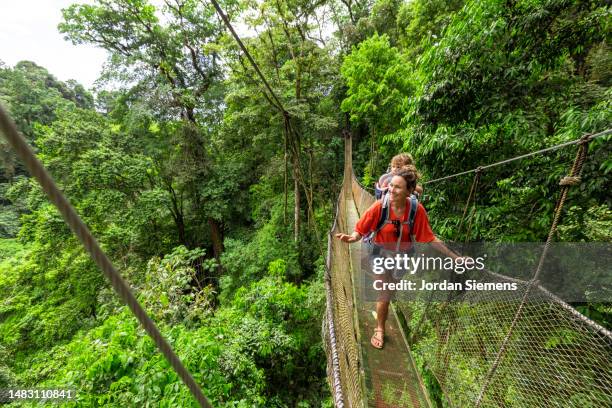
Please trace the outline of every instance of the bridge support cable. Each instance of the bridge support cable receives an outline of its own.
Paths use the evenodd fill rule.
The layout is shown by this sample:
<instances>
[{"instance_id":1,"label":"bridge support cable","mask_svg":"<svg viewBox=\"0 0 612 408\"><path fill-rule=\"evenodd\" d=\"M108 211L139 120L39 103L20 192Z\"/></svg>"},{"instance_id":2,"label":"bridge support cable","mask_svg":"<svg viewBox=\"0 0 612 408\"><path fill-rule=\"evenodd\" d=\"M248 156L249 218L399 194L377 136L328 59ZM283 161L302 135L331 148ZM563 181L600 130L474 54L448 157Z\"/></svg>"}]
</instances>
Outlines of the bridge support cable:
<instances>
[{"instance_id":1,"label":"bridge support cable","mask_svg":"<svg viewBox=\"0 0 612 408\"><path fill-rule=\"evenodd\" d=\"M331 378L331 382L330 386L334 400L334 405L339 408L344 408L344 394L342 388L338 348L335 325L334 321L333 306L334 301L332 293L332 286L331 277L326 270L325 278L326 306L326 311L324 319L324 339L327 337L329 341L329 346L330 350L326 350L329 354L328 359L333 363L328 366L328 374ZM330 243L332 239L330 235L329 239Z\"/></svg>"},{"instance_id":2,"label":"bridge support cable","mask_svg":"<svg viewBox=\"0 0 612 408\"><path fill-rule=\"evenodd\" d=\"M338 342L336 336L334 309L334 303L331 272L333 232L337 229L340 207L340 196L336 204L334 223L328 235L328 248L326 258L326 267L324 279L325 280L326 308L323 327L323 333L324 345L328 346L326 339L329 341L329 350L325 349L328 356L328 362L332 362L328 366L328 375L330 378L330 387L334 400L335 407L341 408L345 408L344 395L342 388L341 377L338 348Z\"/></svg>"},{"instance_id":3,"label":"bridge support cable","mask_svg":"<svg viewBox=\"0 0 612 408\"><path fill-rule=\"evenodd\" d=\"M23 162L30 173L39 183L51 202L53 203L79 240L108 280L117 294L133 313L175 371L179 376L201 407L210 408L210 404L189 372L167 342L153 321L147 314L137 300L126 281L122 277L111 262L78 214L57 186L43 165L37 158L25 139L18 131L14 123L10 118L4 108L0 105L0 131L5 137L18 156Z\"/></svg>"},{"instance_id":4,"label":"bridge support cable","mask_svg":"<svg viewBox=\"0 0 612 408\"><path fill-rule=\"evenodd\" d=\"M612 134L612 129L608 129L601 132L590 134L586 134L577 139L546 148L521 155L486 165L480 166L476 168L427 181L422 184L431 184L447 180L464 175L481 171L490 168L502 165L519 160L540 154L560 149L569 146L591 141L597 138L606 136Z\"/></svg>"}]
</instances>

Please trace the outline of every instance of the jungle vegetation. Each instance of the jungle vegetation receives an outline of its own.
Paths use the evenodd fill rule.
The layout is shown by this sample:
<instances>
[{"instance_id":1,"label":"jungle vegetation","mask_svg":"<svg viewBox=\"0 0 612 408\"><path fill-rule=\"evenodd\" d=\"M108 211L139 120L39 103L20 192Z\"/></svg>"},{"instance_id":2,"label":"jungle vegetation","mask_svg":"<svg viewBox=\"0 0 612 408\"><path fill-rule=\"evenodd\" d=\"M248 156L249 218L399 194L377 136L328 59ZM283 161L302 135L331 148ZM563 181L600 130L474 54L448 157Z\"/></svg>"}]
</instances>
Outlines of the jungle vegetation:
<instances>
[{"instance_id":1,"label":"jungle vegetation","mask_svg":"<svg viewBox=\"0 0 612 408\"><path fill-rule=\"evenodd\" d=\"M61 81L35 62L23 61L13 66L0 63L0 99L23 133L193 374L215 407L332 406L326 378L326 359L320 335L325 298L323 281L326 241L342 176L343 129L353 133L356 172L366 186L386 170L390 157L402 150L412 153L425 181L580 137L584 133L605 130L612 122L612 62L610 6L603 2L571 0L375 0L226 0L220 3L233 21L242 21L244 42L289 113L296 133L285 134L283 115L275 109L255 73L208 3L194 0L101 0L64 9L59 31L73 44L93 44L108 51L108 60L94 90L72 81ZM154 401L159 406L195 406L188 392L91 261L56 211L7 146L3 144L0 184L0 389L19 384L75 388L82 406L125 406ZM444 240L542 241L549 230L559 178L567 173L576 150L565 149L483 173L470 236L455 236L472 180L469 176L428 188L424 201L436 233ZM611 184L612 163L609 143L593 141L583 175L586 182L572 190L557 239L564 241L610 241L612 237ZM610 306L585 304L578 310L610 328Z\"/></svg>"}]
</instances>

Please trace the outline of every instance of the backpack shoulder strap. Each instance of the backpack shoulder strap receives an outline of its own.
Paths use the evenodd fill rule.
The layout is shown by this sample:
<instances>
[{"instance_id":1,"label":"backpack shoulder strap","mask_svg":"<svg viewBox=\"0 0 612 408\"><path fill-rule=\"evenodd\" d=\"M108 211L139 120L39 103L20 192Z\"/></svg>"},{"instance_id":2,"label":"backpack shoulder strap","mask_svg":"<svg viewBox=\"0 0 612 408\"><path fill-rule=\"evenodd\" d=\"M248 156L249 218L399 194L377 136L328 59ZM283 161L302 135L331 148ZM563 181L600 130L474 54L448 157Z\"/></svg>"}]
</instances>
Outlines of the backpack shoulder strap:
<instances>
[{"instance_id":1,"label":"backpack shoulder strap","mask_svg":"<svg viewBox=\"0 0 612 408\"><path fill-rule=\"evenodd\" d=\"M386 194L383 196L382 203L381 214L377 224L376 227L374 234L375 235L383 228L387 221L389 217L390 213L389 209L390 205L389 200L389 196L390 195Z\"/></svg>"},{"instance_id":2,"label":"backpack shoulder strap","mask_svg":"<svg viewBox=\"0 0 612 408\"><path fill-rule=\"evenodd\" d=\"M385 225L388 221L389 215L389 199L388 195L384 195L382 200L381 207L381 213L375 229L364 237L364 242L368 242L373 243L375 238L378 233Z\"/></svg>"},{"instance_id":3,"label":"backpack shoulder strap","mask_svg":"<svg viewBox=\"0 0 612 408\"><path fill-rule=\"evenodd\" d=\"M409 233L412 241L415 241L415 238L413 230L414 230L414 223L416 216L416 215L418 208L418 200L416 196L412 194L409 198L410 204L410 212L408 217Z\"/></svg>"}]
</instances>

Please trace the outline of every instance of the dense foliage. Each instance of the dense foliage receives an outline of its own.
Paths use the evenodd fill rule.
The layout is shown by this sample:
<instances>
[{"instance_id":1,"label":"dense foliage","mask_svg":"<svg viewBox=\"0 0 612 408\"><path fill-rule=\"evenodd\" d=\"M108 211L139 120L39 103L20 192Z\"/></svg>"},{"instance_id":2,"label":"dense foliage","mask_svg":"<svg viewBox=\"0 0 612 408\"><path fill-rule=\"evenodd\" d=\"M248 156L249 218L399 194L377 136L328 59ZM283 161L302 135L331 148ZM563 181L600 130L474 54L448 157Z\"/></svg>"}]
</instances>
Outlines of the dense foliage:
<instances>
[{"instance_id":1,"label":"dense foliage","mask_svg":"<svg viewBox=\"0 0 612 408\"><path fill-rule=\"evenodd\" d=\"M249 28L244 41L292 119L289 132L283 115L206 1L183 0L150 3L146 0L98 0L92 4L68 6L58 30L75 44L94 44L108 51L110 57L95 90L88 91L74 81L60 82L43 68L25 60L12 67L0 63L0 100L113 260L215 406L321 406L330 404L320 332L324 305L322 240L333 220L333 207L342 175L343 129L351 128L354 138L356 171L367 185L384 171L393 153L410 151L427 180L574 139L607 128L612 121L610 8L602 3L566 0L468 1L337 0L223 1L222 5L234 21L242 20ZM194 406L188 392L113 292L35 183L6 147L0 144L0 381L0 388L22 383L77 389L82 406L124 406L154 401L160 406ZM459 229L473 175L425 186L425 202L435 232L445 239L532 241L546 238L560 177L566 174L576 150L568 148L483 172L473 204L466 213L472 227ZM567 212L557 238L566 241L611 241L610 145L599 139L591 144L582 184L570 193ZM601 305L581 305L583 312L609 326L611 310Z\"/></svg>"},{"instance_id":2,"label":"dense foliage","mask_svg":"<svg viewBox=\"0 0 612 408\"><path fill-rule=\"evenodd\" d=\"M358 147L365 181L384 170L390 156L400 149L412 153L419 169L430 180L579 138L586 133L595 133L609 128L612 121L610 66L610 7L603 4L577 1L483 1L457 2L415 1L400 5L392 1L378 1L368 21L373 25L383 17L389 22L386 27L358 44L344 61L341 70L348 86L347 97L342 105L355 123L367 128L369 134ZM434 231L445 240L531 242L544 240L548 234L561 178L569 173L577 149L571 147L485 170L477 178L474 173L425 186L425 202ZM556 240L572 242L611 241L612 224L610 172L612 168L609 141L595 140L590 145L580 184L571 188ZM411 346L433 400L440 406L446 405L441 389L425 361L438 355L430 349L441 329L427 326L417 333ZM455 374L470 383L483 376L478 370L480 361L467 353L454 362ZM574 306L586 315L609 328L612 322L612 310L608 304L581 303ZM577 331L541 340L550 348L561 341L579 350L583 336ZM395 64L410 73L393 82L388 80ZM508 406L522 406L521 398L503 390ZM377 132L380 125L397 126L397 114L404 116L401 125L391 131ZM476 306L461 311L466 317L484 310ZM478 341L484 344L496 344L494 339L479 334ZM396 22L383 16L389 10L398 10ZM385 101L402 100L402 104L391 103L392 110L386 109ZM468 203L472 185L476 185L472 200ZM420 316L412 316L414 325Z\"/></svg>"},{"instance_id":3,"label":"dense foliage","mask_svg":"<svg viewBox=\"0 0 612 408\"><path fill-rule=\"evenodd\" d=\"M376 140L368 142L385 146L382 160L369 157L369 162L379 166L364 173L379 174L387 164L389 155L403 149L414 154L419 168L430 180L578 138L583 134L608 129L612 116L609 69L610 49L606 40L610 34L609 8L593 3L576 1L522 2L479 1L441 4L415 1L403 6L398 14L397 25L410 16L429 16L428 22L416 30L412 24L404 26L405 34L395 26L381 41L376 35L361 43L343 63L342 72L349 86L343 107L357 123L366 123ZM485 171L481 176L476 197L477 204L470 214L475 217L474 227L467 236L457 236L457 229L474 175L458 178L426 188L435 232L448 239L533 241L544 239L551 220L558 180L569 171L576 150L564 150ZM601 214L609 229L609 216L602 215L609 206L610 146L600 140L592 143L583 176L589 182L572 191L569 199L579 212ZM402 126L393 132L376 133L367 102L378 100L372 95L386 87L390 88L376 106L377 123L396 124L397 111L385 111L386 98L401 99ZM391 71L393 64L408 66L409 75L392 84L382 77L366 85L356 65L366 67L375 78L379 70ZM585 240L585 235L565 235L566 240ZM433 21L438 21L438 27L425 30ZM396 55L393 63L382 55ZM587 229L585 216L581 229Z\"/></svg>"}]
</instances>

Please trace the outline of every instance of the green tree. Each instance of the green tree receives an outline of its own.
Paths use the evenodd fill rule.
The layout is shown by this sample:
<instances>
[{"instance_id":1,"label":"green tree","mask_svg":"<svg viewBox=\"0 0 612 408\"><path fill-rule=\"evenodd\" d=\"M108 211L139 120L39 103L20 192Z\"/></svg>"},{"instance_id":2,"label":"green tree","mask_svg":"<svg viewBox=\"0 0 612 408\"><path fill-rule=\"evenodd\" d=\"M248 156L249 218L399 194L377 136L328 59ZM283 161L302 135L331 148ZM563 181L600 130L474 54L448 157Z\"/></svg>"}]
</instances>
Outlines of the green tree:
<instances>
[{"instance_id":1,"label":"green tree","mask_svg":"<svg viewBox=\"0 0 612 408\"><path fill-rule=\"evenodd\" d=\"M0 102L15 121L18 128L30 143L36 148L36 127L50 124L57 118L59 110L68 110L79 107L88 109L92 107L93 97L79 84L72 80L64 82L59 81L44 68L29 61L20 61L12 68L5 65L0 61ZM13 184L27 175L25 168L2 138L0 139L0 237L15 237L20 226L19 216L25 212L27 207L19 196L12 200L7 195Z\"/></svg>"},{"instance_id":2,"label":"green tree","mask_svg":"<svg viewBox=\"0 0 612 408\"><path fill-rule=\"evenodd\" d=\"M180 135L174 141L179 153L171 156L163 175L166 189L174 205L173 214L180 241L189 246L197 246L202 228L208 231L214 254L218 259L223 249L222 220L217 213L206 213L204 206L204 193L197 184L213 176L211 170L210 130L219 120L215 112L220 101L215 86L221 73L221 68L215 47L210 45L219 38L221 27L211 7L202 7L201 2L190 0L174 2L167 1L162 9L165 19L163 24L156 13L156 8L145 0L101 1L94 5L73 5L63 11L64 21L58 27L74 44L87 43L98 45L111 53L112 66L107 73L111 78L127 74L128 78L138 84L131 91L149 102L148 106L159 118L180 118L182 122L173 128L174 135Z\"/></svg>"},{"instance_id":3,"label":"green tree","mask_svg":"<svg viewBox=\"0 0 612 408\"><path fill-rule=\"evenodd\" d=\"M346 57L342 65L341 72L348 87L347 96L342 102L341 109L350 114L351 121L356 124L364 123L371 134L370 139L370 162L365 172L366 176L365 183L369 184L375 177L376 165L373 163L381 142L391 137L401 129L400 121L404 114L403 108L407 98L413 93L413 88L410 82L410 70L404 58L396 48L390 46L388 36L375 34L354 48L351 54Z\"/></svg>"},{"instance_id":4,"label":"green tree","mask_svg":"<svg viewBox=\"0 0 612 408\"><path fill-rule=\"evenodd\" d=\"M417 1L404 2L398 10L396 23L398 28L399 43L411 59L416 58L431 46L437 43L442 36L445 29L451 21L454 14L463 7L466 2L465 0L454 0L450 1L446 0L415 0Z\"/></svg>"}]
</instances>

